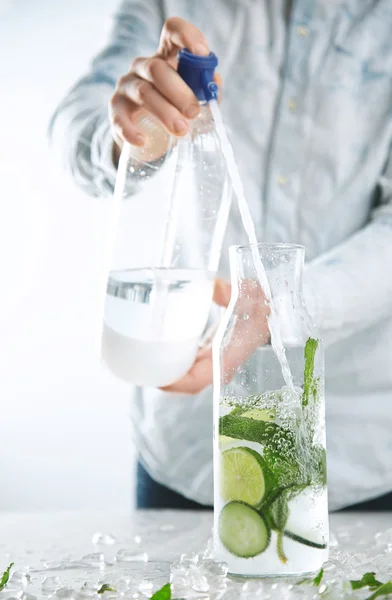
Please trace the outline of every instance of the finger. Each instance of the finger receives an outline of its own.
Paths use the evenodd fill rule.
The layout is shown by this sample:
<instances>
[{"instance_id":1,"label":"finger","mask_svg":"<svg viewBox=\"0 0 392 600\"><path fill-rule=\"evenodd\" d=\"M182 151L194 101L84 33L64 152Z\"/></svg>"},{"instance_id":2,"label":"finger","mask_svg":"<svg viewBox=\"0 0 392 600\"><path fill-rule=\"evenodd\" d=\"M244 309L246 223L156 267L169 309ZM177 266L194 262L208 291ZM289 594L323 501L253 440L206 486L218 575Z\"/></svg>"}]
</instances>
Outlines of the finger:
<instances>
[{"instance_id":1,"label":"finger","mask_svg":"<svg viewBox=\"0 0 392 600\"><path fill-rule=\"evenodd\" d=\"M139 58L133 61L132 66L132 71L140 78L150 82L168 102L177 108L186 118L193 119L200 113L200 105L196 97L188 85L182 79L175 70L163 59L155 56L151 58Z\"/></svg>"},{"instance_id":2,"label":"finger","mask_svg":"<svg viewBox=\"0 0 392 600\"><path fill-rule=\"evenodd\" d=\"M214 80L221 89L223 82L222 78L219 73L215 73L214 76Z\"/></svg>"},{"instance_id":3,"label":"finger","mask_svg":"<svg viewBox=\"0 0 392 600\"><path fill-rule=\"evenodd\" d=\"M109 107L109 114L114 138L120 148L124 141L128 142L133 145L139 146L143 146L145 142L145 138L142 131L138 127L135 122L137 119L138 107L123 95L115 93L110 102Z\"/></svg>"},{"instance_id":4,"label":"finger","mask_svg":"<svg viewBox=\"0 0 392 600\"><path fill-rule=\"evenodd\" d=\"M218 306L227 307L230 301L231 295L231 285L227 283L221 279L216 279L215 283L213 295L213 300Z\"/></svg>"},{"instance_id":5,"label":"finger","mask_svg":"<svg viewBox=\"0 0 392 600\"><path fill-rule=\"evenodd\" d=\"M121 87L121 91L135 104L146 109L156 116L172 134L179 136L184 135L189 131L189 124L177 108L168 102L154 87L151 83L132 74L122 79Z\"/></svg>"},{"instance_id":6,"label":"finger","mask_svg":"<svg viewBox=\"0 0 392 600\"><path fill-rule=\"evenodd\" d=\"M207 351L202 351L199 355L191 369L182 379L170 386L165 387L160 389L166 392L188 394L194 395L200 392L207 387L212 384L213 378L212 355L211 348Z\"/></svg>"},{"instance_id":7,"label":"finger","mask_svg":"<svg viewBox=\"0 0 392 600\"><path fill-rule=\"evenodd\" d=\"M212 356L211 351L212 353L211 348L207 348L203 347L198 350L197 357L195 362L197 362L203 360L207 358L211 358Z\"/></svg>"},{"instance_id":8,"label":"finger","mask_svg":"<svg viewBox=\"0 0 392 600\"><path fill-rule=\"evenodd\" d=\"M207 41L199 29L192 24L179 17L172 17L166 21L163 27L157 54L163 58L167 58L175 56L180 48L185 48L195 54L202 56L207 56L210 52Z\"/></svg>"}]
</instances>

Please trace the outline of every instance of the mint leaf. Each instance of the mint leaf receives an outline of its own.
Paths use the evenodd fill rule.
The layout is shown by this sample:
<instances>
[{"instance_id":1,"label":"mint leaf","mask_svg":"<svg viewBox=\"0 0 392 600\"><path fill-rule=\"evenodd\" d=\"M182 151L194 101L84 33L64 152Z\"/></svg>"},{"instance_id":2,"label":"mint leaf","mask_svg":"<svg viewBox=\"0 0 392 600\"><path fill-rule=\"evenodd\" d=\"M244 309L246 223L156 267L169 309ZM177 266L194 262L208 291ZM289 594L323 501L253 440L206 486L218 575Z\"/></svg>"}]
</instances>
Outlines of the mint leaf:
<instances>
[{"instance_id":1,"label":"mint leaf","mask_svg":"<svg viewBox=\"0 0 392 600\"><path fill-rule=\"evenodd\" d=\"M239 416L238 410L234 409L233 411L219 419L219 433L226 436L248 441L257 442L263 444L269 444L274 435L276 435L282 429L274 423L266 421L256 420L250 418Z\"/></svg>"},{"instance_id":2,"label":"mint leaf","mask_svg":"<svg viewBox=\"0 0 392 600\"><path fill-rule=\"evenodd\" d=\"M14 564L13 561L4 572L1 578L0 583L0 591L2 591L6 586L9 580L11 568L15 565Z\"/></svg>"},{"instance_id":3,"label":"mint leaf","mask_svg":"<svg viewBox=\"0 0 392 600\"><path fill-rule=\"evenodd\" d=\"M99 590L98 589L97 594L102 594L105 592L117 592L117 589L109 584L103 584Z\"/></svg>"},{"instance_id":4,"label":"mint leaf","mask_svg":"<svg viewBox=\"0 0 392 600\"><path fill-rule=\"evenodd\" d=\"M324 573L324 569L322 568L313 580L313 584L316 586L319 586L322 580Z\"/></svg>"},{"instance_id":5,"label":"mint leaf","mask_svg":"<svg viewBox=\"0 0 392 600\"><path fill-rule=\"evenodd\" d=\"M381 596L385 596L391 594L392 594L392 581L390 581L384 584L383 584L379 587L377 589L373 594L366 599L367 600L374 600L379 597Z\"/></svg>"},{"instance_id":6,"label":"mint leaf","mask_svg":"<svg viewBox=\"0 0 392 600\"><path fill-rule=\"evenodd\" d=\"M272 526L277 532L277 551L279 559L283 564L287 564L287 558L284 551L283 544L283 535L289 516L289 511L287 495L287 491L283 490L282 492L271 505L269 511L269 517Z\"/></svg>"},{"instance_id":7,"label":"mint leaf","mask_svg":"<svg viewBox=\"0 0 392 600\"><path fill-rule=\"evenodd\" d=\"M319 341L312 338L309 338L306 343L304 351L305 362L304 375L304 379L302 399L302 406L305 407L308 405L311 394L315 400L316 398L317 391L314 379L314 370L315 356Z\"/></svg>"},{"instance_id":8,"label":"mint leaf","mask_svg":"<svg viewBox=\"0 0 392 600\"><path fill-rule=\"evenodd\" d=\"M357 590L362 588L367 587L371 590L375 589L383 585L383 584L375 579L375 572L366 572L360 580L350 580L352 590Z\"/></svg>"},{"instance_id":9,"label":"mint leaf","mask_svg":"<svg viewBox=\"0 0 392 600\"><path fill-rule=\"evenodd\" d=\"M324 447L320 445L315 445L312 449L312 461L309 475L311 480L314 485L318 485L325 486L327 482L327 463L326 452Z\"/></svg>"},{"instance_id":10,"label":"mint leaf","mask_svg":"<svg viewBox=\"0 0 392 600\"><path fill-rule=\"evenodd\" d=\"M286 526L289 515L289 511L286 492L285 488L281 493L272 503L269 510L269 515L271 522L272 527L274 530L283 532Z\"/></svg>"},{"instance_id":11,"label":"mint leaf","mask_svg":"<svg viewBox=\"0 0 392 600\"><path fill-rule=\"evenodd\" d=\"M172 597L171 592L171 588L170 584L166 584L152 596L150 600L171 600Z\"/></svg>"},{"instance_id":12,"label":"mint leaf","mask_svg":"<svg viewBox=\"0 0 392 600\"><path fill-rule=\"evenodd\" d=\"M365 600L374 600L379 597L388 595L392 593L392 581L387 582L383 584L375 578L375 572L369 572L364 574L361 580L354 580L350 581L352 590L357 590L362 588L367 587L374 593Z\"/></svg>"}]
</instances>

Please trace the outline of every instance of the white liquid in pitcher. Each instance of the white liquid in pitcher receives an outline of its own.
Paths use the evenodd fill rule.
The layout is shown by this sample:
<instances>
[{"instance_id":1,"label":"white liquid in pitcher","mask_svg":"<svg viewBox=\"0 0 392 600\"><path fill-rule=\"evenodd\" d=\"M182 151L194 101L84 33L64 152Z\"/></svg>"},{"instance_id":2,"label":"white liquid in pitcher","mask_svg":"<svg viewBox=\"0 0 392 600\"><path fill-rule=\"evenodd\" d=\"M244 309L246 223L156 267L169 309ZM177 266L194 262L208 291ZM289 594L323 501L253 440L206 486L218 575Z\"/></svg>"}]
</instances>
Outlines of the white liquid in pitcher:
<instances>
[{"instance_id":1,"label":"white liquid in pitcher","mask_svg":"<svg viewBox=\"0 0 392 600\"><path fill-rule=\"evenodd\" d=\"M218 104L214 99L210 103L211 111L215 122L216 130L220 140L222 152L226 161L234 192L237 198L239 208L244 228L249 240L250 244L255 245L258 243L253 222L245 196L243 187L238 168L235 159L232 147L227 136ZM281 366L283 376L286 384L290 389L294 391L294 387L289 365L286 356L280 331L278 319L272 301L271 293L268 279L256 246L252 250L256 272L262 289L270 306L270 315L268 319L268 323L271 336L271 344Z\"/></svg>"},{"instance_id":2,"label":"white liquid in pitcher","mask_svg":"<svg viewBox=\"0 0 392 600\"><path fill-rule=\"evenodd\" d=\"M150 387L163 387L173 383L185 375L194 362L202 334L207 322L213 290L213 274L202 270L156 269L136 269L112 272L109 277L105 304L104 323L102 338L102 358L111 371L119 378L135 385Z\"/></svg>"}]
</instances>

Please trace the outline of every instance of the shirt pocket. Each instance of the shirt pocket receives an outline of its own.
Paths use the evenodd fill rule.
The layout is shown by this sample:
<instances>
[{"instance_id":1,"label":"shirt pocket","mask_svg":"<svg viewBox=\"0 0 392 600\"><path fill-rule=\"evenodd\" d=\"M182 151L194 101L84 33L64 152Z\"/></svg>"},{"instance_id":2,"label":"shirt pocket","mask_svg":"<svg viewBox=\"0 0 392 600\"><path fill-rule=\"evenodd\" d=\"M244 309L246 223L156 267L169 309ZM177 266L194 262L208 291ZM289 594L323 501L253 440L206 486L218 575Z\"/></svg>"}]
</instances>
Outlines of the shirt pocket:
<instances>
[{"instance_id":1,"label":"shirt pocket","mask_svg":"<svg viewBox=\"0 0 392 600\"><path fill-rule=\"evenodd\" d=\"M372 93L380 86L385 89L386 82L392 80L392 38L391 34L392 26L392 3L389 1L371 2L364 8L362 12L354 15L343 7L338 14L335 25L335 33L331 38L330 46L327 58L321 72L321 83L332 90L336 89L354 92Z\"/></svg>"}]
</instances>

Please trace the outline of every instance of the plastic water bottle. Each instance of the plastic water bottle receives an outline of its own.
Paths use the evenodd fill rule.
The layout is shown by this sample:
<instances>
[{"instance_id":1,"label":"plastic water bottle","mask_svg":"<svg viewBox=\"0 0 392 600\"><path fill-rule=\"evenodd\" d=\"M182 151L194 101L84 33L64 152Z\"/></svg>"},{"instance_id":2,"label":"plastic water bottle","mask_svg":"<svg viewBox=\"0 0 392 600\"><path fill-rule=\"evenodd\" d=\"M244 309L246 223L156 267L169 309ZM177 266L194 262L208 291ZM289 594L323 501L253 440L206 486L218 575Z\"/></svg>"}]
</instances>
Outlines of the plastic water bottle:
<instances>
[{"instance_id":1,"label":"plastic water bottle","mask_svg":"<svg viewBox=\"0 0 392 600\"><path fill-rule=\"evenodd\" d=\"M139 386L164 387L180 379L194 362L210 311L214 280L218 266L231 202L231 186L209 102L217 99L218 88L213 79L218 60L213 53L206 57L196 56L183 49L179 54L178 73L193 91L200 103L200 115L190 123L190 132L183 138L169 134L159 120L146 112L141 116L140 127L144 130L146 142L143 148L125 145L121 154L113 203L113 222L102 334L102 358L115 376Z\"/></svg>"}]
</instances>

